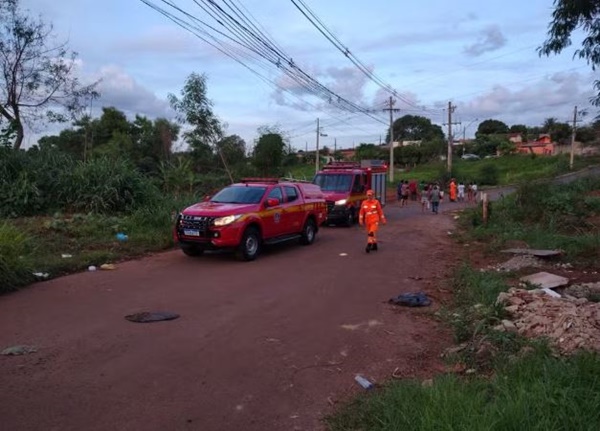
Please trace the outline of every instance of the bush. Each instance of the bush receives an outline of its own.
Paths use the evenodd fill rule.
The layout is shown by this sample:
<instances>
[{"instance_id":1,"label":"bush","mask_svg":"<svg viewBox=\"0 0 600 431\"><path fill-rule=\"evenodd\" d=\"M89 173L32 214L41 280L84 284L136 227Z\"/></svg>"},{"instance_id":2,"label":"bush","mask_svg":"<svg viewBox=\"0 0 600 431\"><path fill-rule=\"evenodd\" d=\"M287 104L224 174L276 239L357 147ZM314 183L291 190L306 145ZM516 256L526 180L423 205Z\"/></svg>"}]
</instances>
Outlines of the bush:
<instances>
[{"instance_id":1,"label":"bush","mask_svg":"<svg viewBox=\"0 0 600 431\"><path fill-rule=\"evenodd\" d=\"M29 263L28 252L31 248L31 243L30 238L15 228L3 222L0 226L0 294L10 292L33 281L34 277Z\"/></svg>"},{"instance_id":2,"label":"bush","mask_svg":"<svg viewBox=\"0 0 600 431\"><path fill-rule=\"evenodd\" d=\"M499 169L493 164L489 163L481 166L479 170L478 179L478 183L481 185L491 185L493 186L498 184L499 178Z\"/></svg>"}]
</instances>

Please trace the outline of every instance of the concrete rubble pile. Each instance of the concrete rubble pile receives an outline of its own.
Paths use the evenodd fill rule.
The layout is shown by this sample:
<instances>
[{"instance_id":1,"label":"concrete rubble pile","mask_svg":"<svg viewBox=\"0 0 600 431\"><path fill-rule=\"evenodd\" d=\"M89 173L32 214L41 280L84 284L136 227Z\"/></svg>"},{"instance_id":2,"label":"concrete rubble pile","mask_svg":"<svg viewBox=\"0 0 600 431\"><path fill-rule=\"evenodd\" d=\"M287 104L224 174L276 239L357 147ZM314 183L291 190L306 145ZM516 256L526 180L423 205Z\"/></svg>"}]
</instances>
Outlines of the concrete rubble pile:
<instances>
[{"instance_id":1,"label":"concrete rubble pile","mask_svg":"<svg viewBox=\"0 0 600 431\"><path fill-rule=\"evenodd\" d=\"M576 298L569 296L557 298L548 295L540 290L527 290L511 288L508 292L501 293L498 297L497 303L505 305L505 309L512 317L512 321L505 321L494 329L504 331L516 330L519 334L531 338L547 337L550 343L560 354L568 355L578 350L600 351L600 303L593 303L584 298Z\"/></svg>"}]
</instances>

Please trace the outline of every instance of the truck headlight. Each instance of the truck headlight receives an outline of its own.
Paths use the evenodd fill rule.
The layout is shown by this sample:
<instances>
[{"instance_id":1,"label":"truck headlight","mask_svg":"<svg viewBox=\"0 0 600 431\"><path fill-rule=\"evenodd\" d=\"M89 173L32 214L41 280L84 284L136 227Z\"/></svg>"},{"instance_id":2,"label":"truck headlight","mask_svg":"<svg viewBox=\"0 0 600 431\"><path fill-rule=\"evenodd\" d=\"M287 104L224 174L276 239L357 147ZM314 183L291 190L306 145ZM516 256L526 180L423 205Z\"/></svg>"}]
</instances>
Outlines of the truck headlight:
<instances>
[{"instance_id":1,"label":"truck headlight","mask_svg":"<svg viewBox=\"0 0 600 431\"><path fill-rule=\"evenodd\" d=\"M225 226L230 224L237 220L242 216L240 215L229 215L231 216L220 217L215 219L214 222L214 226Z\"/></svg>"},{"instance_id":2,"label":"truck headlight","mask_svg":"<svg viewBox=\"0 0 600 431\"><path fill-rule=\"evenodd\" d=\"M347 199L340 199L342 200L335 201L335 205L340 206L345 205L347 203Z\"/></svg>"}]
</instances>

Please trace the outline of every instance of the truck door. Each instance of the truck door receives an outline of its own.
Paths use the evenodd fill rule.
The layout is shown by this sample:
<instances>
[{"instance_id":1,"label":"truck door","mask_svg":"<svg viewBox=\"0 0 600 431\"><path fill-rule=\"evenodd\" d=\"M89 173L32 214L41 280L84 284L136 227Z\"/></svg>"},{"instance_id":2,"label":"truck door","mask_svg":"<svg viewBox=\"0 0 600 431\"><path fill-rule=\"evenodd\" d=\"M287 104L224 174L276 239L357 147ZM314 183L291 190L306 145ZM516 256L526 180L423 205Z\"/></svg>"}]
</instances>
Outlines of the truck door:
<instances>
[{"instance_id":1,"label":"truck door","mask_svg":"<svg viewBox=\"0 0 600 431\"><path fill-rule=\"evenodd\" d=\"M302 231L305 211L303 209L303 201L300 197L300 194L296 186L286 185L284 188L286 201L284 205L283 214L285 229L285 233L297 233Z\"/></svg>"},{"instance_id":2,"label":"truck door","mask_svg":"<svg viewBox=\"0 0 600 431\"><path fill-rule=\"evenodd\" d=\"M264 235L265 238L271 238L284 234L284 224L282 220L284 201L284 197L280 186L276 186L271 190L267 196L266 200L274 198L279 200L280 204L273 207L269 207L265 209L262 216Z\"/></svg>"}]
</instances>

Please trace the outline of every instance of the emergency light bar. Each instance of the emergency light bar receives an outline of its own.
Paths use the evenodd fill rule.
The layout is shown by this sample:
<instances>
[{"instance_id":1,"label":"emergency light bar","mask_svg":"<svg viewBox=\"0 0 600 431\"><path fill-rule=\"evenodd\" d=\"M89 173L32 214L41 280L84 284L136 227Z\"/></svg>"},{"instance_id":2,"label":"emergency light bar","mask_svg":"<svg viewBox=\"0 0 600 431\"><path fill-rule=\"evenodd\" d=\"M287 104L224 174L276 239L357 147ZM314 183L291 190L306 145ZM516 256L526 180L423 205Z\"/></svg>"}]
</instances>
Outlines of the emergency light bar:
<instances>
[{"instance_id":1,"label":"emergency light bar","mask_svg":"<svg viewBox=\"0 0 600 431\"><path fill-rule=\"evenodd\" d=\"M250 178L243 178L239 181L242 183L278 183L280 179L274 178L267 178L254 177Z\"/></svg>"}]
</instances>

